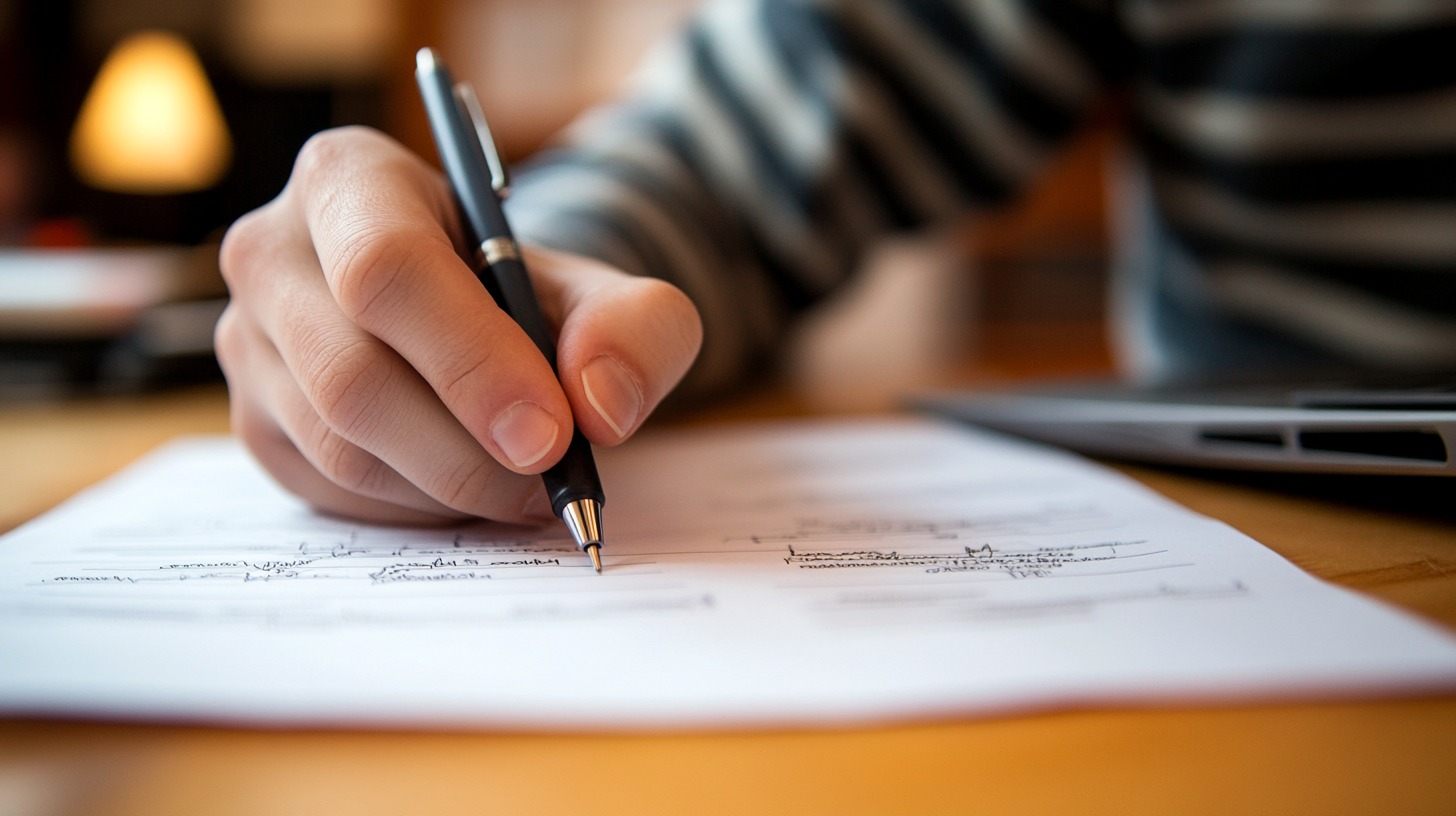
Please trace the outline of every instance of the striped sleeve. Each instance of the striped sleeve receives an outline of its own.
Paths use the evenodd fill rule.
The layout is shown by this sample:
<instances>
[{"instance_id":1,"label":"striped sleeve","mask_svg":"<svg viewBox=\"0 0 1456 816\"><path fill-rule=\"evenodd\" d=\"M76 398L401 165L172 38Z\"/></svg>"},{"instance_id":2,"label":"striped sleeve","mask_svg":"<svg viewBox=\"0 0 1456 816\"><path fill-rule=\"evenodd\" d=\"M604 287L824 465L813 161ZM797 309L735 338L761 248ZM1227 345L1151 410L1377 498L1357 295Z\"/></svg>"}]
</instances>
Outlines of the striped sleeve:
<instances>
[{"instance_id":1,"label":"striped sleeve","mask_svg":"<svg viewBox=\"0 0 1456 816\"><path fill-rule=\"evenodd\" d=\"M564 143L527 169L510 204L518 232L528 240L601 258L629 271L669 279L693 296L705 320L705 346L693 379L699 388L731 382L768 358L792 315L834 289L855 269L864 253L887 234L930 227L978 206L1003 201L1026 183L1120 72L1129 52L1111 16L1093 0L728 0L709 4L690 26L649 61L628 96L576 123Z\"/></svg>"},{"instance_id":2,"label":"striped sleeve","mask_svg":"<svg viewBox=\"0 0 1456 816\"><path fill-rule=\"evenodd\" d=\"M1147 160L1154 204L1175 240L1197 264L1198 283L1170 296L1207 301L1200 309L1308 344L1346 363L1419 369L1456 366L1456 58L1456 4L1446 0L1355 0L1269 3L1250 0L1129 0L1123 8L1129 34L1139 45L1139 70L1133 88L1135 129Z\"/></svg>"}]
</instances>

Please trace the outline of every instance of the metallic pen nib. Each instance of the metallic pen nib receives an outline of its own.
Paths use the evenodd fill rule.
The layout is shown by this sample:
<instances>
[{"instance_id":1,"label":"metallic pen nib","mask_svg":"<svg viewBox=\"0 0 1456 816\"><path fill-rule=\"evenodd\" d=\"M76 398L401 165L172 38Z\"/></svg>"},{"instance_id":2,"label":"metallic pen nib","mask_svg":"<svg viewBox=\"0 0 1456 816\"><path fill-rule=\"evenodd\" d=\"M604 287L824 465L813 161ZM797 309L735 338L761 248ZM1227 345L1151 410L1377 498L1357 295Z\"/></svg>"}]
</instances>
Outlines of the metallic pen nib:
<instances>
[{"instance_id":1,"label":"metallic pen nib","mask_svg":"<svg viewBox=\"0 0 1456 816\"><path fill-rule=\"evenodd\" d=\"M601 521L601 503L591 499L581 499L568 504L562 509L561 516L578 548L590 556L597 571L601 571L599 550L602 544Z\"/></svg>"}]
</instances>

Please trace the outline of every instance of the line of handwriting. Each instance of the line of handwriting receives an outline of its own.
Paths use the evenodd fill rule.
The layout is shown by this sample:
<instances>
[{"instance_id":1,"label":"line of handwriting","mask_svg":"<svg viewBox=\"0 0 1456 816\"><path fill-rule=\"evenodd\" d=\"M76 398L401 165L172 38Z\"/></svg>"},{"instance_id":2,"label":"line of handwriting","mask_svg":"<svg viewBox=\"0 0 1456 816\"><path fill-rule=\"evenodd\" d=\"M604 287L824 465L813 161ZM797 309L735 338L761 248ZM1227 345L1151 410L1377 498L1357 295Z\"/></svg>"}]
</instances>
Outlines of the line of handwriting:
<instances>
[{"instance_id":1,"label":"line of handwriting","mask_svg":"<svg viewBox=\"0 0 1456 816\"><path fill-rule=\"evenodd\" d=\"M793 529L781 532L752 534L747 540L758 543L865 539L885 540L889 538L955 540L972 537L1015 535L1051 535L1093 531L1113 526L1116 522L1094 507L1068 506L1013 513L993 514L950 520L837 519L800 519Z\"/></svg>"},{"instance_id":2,"label":"line of handwriting","mask_svg":"<svg viewBox=\"0 0 1456 816\"><path fill-rule=\"evenodd\" d=\"M266 582L340 578L365 579L374 584L492 579L494 573L505 570L550 570L570 567L575 573L588 566L584 557L567 559L557 556L526 554L483 553L467 556L458 553L430 558L401 559L398 552L376 554L353 551L340 551L321 556L257 560L236 559L164 563L141 566L113 565L94 569L90 574L59 574L39 582L48 585L143 584L194 582Z\"/></svg>"},{"instance_id":3,"label":"line of handwriting","mask_svg":"<svg viewBox=\"0 0 1456 816\"><path fill-rule=\"evenodd\" d=\"M1143 540L1098 542L1094 544L1047 548L1017 549L998 549L989 544L964 547L961 551L927 553L869 549L841 550L797 550L790 546L784 563L802 569L919 568L927 573L976 572L1000 571L1014 578L1048 577L1057 571L1070 567L1158 555L1166 551L1141 549L1147 542Z\"/></svg>"}]
</instances>

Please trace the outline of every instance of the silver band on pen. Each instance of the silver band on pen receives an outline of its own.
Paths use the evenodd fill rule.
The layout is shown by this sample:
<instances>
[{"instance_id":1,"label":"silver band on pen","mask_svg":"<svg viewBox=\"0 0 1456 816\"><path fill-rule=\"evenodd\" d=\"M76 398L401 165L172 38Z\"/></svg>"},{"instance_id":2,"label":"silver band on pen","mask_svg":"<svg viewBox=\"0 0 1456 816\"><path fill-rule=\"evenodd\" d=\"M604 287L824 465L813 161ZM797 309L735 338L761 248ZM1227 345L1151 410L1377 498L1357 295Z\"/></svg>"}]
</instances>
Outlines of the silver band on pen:
<instances>
[{"instance_id":1,"label":"silver band on pen","mask_svg":"<svg viewBox=\"0 0 1456 816\"><path fill-rule=\"evenodd\" d=\"M521 260L520 249L513 239L505 237L493 237L481 243L478 250L485 264L492 265L503 260Z\"/></svg>"}]
</instances>

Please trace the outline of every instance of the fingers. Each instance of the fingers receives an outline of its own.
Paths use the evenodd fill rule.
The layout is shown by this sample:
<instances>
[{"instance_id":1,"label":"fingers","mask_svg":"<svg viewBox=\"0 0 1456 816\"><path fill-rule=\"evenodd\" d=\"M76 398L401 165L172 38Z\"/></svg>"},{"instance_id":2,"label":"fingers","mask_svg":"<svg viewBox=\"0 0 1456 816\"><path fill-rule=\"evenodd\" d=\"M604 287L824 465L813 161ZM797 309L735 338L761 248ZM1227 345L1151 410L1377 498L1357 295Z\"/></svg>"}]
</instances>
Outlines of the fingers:
<instances>
[{"instance_id":1,"label":"fingers","mask_svg":"<svg viewBox=\"0 0 1456 816\"><path fill-rule=\"evenodd\" d=\"M598 262L559 253L528 251L528 261L544 310L560 330L557 375L525 334L495 303L459 255L453 201L441 176L396 143L372 131L346 128L311 139L282 195L232 226L223 243L221 263L233 299L217 333L217 347L232 396L235 430L276 479L323 510L367 519L410 523L469 515L515 522L548 516L538 473L560 459L575 423L597 444L616 444L632 434L689 368L701 342L701 322L688 299L667 283L631 277Z\"/></svg>"},{"instance_id":2,"label":"fingers","mask_svg":"<svg viewBox=\"0 0 1456 816\"><path fill-rule=\"evenodd\" d=\"M561 327L558 349L559 379L574 408L576 422L590 440L601 445L614 445L630 437L687 372L702 345L702 324L695 306L678 288L659 280L631 276L588 258L536 249L526 252L534 283L545 307L556 314Z\"/></svg>"},{"instance_id":3,"label":"fingers","mask_svg":"<svg viewBox=\"0 0 1456 816\"><path fill-rule=\"evenodd\" d=\"M228 376L239 433L278 480L319 507L367 518L365 499L381 502L380 514L399 517L399 509L450 516L470 515L517 522L527 518L526 503L540 492L539 479L517 476L498 464L442 402L421 375L393 349L352 321L333 298L303 220L296 216L297 196L286 195L236 223L225 238L221 261L233 297L227 319L218 326L218 355ZM560 403L566 402L548 369L545 373Z\"/></svg>"},{"instance_id":4,"label":"fingers","mask_svg":"<svg viewBox=\"0 0 1456 816\"><path fill-rule=\"evenodd\" d=\"M461 515L431 499L378 459L333 433L313 411L272 346L240 314L235 305L226 309L216 328L216 346L225 373L231 382L249 382L248 389L235 389L230 398L233 431L278 482L291 491L309 499L312 505L329 512L374 521L422 523L428 519ZM300 449L314 453L312 462Z\"/></svg>"},{"instance_id":5,"label":"fingers","mask_svg":"<svg viewBox=\"0 0 1456 816\"><path fill-rule=\"evenodd\" d=\"M537 473L559 459L569 441L572 424L571 409L549 366L519 327L495 303L460 256L444 225L454 218L441 184L421 186L423 163L401 150L367 152L353 142L378 138L366 131L313 142L300 158L299 177L313 192L301 205L329 290L348 320L392 349L426 381L455 418L502 463L520 473Z\"/></svg>"},{"instance_id":6,"label":"fingers","mask_svg":"<svg viewBox=\"0 0 1456 816\"><path fill-rule=\"evenodd\" d=\"M336 433L314 409L275 350L233 305L217 324L217 354L230 383L247 382L248 388L233 388L230 401L233 431L280 484L325 512L376 522L421 525L475 516L513 522L538 521L549 517L538 479L499 470L494 484L466 488L472 481L464 478L461 486L444 486L443 495L468 496L448 504L430 495L384 461ZM473 466L494 465L482 451ZM427 484L436 481L427 476L419 479Z\"/></svg>"}]
</instances>

